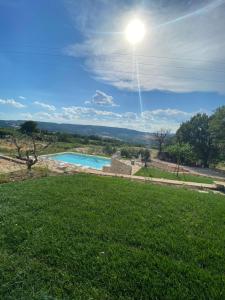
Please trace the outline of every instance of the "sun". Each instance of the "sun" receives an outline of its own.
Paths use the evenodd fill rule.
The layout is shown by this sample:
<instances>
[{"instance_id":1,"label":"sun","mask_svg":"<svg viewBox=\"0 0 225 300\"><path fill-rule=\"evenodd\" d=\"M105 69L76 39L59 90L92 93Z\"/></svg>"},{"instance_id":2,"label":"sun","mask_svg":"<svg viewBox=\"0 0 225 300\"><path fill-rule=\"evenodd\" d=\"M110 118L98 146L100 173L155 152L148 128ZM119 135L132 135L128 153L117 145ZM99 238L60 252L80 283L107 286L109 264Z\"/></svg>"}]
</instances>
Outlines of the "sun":
<instances>
[{"instance_id":1,"label":"sun","mask_svg":"<svg viewBox=\"0 0 225 300\"><path fill-rule=\"evenodd\" d=\"M134 45L140 43L144 38L146 32L144 23L138 19L133 19L135 20L130 21L127 26L125 32L126 38L130 44Z\"/></svg>"}]
</instances>

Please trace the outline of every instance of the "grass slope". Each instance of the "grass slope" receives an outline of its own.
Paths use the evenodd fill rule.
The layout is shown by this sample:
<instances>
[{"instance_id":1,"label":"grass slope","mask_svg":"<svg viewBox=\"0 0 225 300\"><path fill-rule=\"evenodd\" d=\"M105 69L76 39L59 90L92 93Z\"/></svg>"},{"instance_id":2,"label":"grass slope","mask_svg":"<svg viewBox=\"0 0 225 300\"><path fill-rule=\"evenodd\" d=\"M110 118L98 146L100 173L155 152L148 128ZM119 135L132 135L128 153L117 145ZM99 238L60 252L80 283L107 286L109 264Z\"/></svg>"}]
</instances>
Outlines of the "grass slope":
<instances>
[{"instance_id":1,"label":"grass slope","mask_svg":"<svg viewBox=\"0 0 225 300\"><path fill-rule=\"evenodd\" d=\"M52 177L2 185L0 187L0 299L139 299L225 299L225 278L224 274L225 256L225 224L224 220L225 210L225 197L218 195L197 193L198 192L131 182L117 178L105 178L82 174L82 175Z\"/></svg>"},{"instance_id":2,"label":"grass slope","mask_svg":"<svg viewBox=\"0 0 225 300\"><path fill-rule=\"evenodd\" d=\"M180 173L179 176L176 176L176 174L171 172L166 171L154 168L143 168L139 170L135 175L140 176L157 178L161 178L173 180L186 181L190 182L207 183L213 183L213 179L208 177L191 175L192 174L184 174Z\"/></svg>"}]
</instances>

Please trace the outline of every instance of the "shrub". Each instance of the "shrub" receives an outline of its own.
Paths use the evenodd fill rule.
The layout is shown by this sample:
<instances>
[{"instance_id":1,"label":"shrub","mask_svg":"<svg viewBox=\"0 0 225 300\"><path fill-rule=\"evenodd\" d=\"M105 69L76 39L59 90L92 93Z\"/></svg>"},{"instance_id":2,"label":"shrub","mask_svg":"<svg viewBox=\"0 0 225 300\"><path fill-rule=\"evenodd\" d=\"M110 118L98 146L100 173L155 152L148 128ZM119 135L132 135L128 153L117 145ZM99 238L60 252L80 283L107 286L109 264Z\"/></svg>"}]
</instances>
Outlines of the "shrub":
<instances>
[{"instance_id":1,"label":"shrub","mask_svg":"<svg viewBox=\"0 0 225 300\"><path fill-rule=\"evenodd\" d=\"M170 160L177 163L185 164L191 165L195 164L196 160L196 155L191 145L187 143L180 143L182 144L177 143L173 145L171 145L166 147L165 151Z\"/></svg>"},{"instance_id":2,"label":"shrub","mask_svg":"<svg viewBox=\"0 0 225 300\"><path fill-rule=\"evenodd\" d=\"M106 155L111 155L115 153L116 152L116 148L111 146L112 145L107 145L103 147L103 153L108 154Z\"/></svg>"}]
</instances>

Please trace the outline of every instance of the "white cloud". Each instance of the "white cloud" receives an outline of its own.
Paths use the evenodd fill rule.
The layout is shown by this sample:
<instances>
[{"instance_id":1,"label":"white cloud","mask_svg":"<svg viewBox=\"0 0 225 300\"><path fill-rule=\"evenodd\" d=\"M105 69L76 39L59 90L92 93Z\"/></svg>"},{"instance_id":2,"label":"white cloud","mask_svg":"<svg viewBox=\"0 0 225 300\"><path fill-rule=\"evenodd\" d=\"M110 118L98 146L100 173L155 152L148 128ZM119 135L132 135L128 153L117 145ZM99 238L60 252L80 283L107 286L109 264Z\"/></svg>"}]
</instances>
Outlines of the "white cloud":
<instances>
[{"instance_id":1,"label":"white cloud","mask_svg":"<svg viewBox=\"0 0 225 300\"><path fill-rule=\"evenodd\" d=\"M50 111L55 111L56 109L54 105L50 105L42 102L36 101L35 100L34 104L39 106Z\"/></svg>"},{"instance_id":2,"label":"white cloud","mask_svg":"<svg viewBox=\"0 0 225 300\"><path fill-rule=\"evenodd\" d=\"M89 116L90 118L91 119L95 117L96 116L107 117L112 117L116 118L121 117L121 114L116 113L109 111L97 110L93 108L81 107L75 106L71 106L73 107L63 107L62 109L65 115L71 117Z\"/></svg>"},{"instance_id":3,"label":"white cloud","mask_svg":"<svg viewBox=\"0 0 225 300\"><path fill-rule=\"evenodd\" d=\"M23 113L21 114L21 118L27 120L32 120L34 117L31 113L27 112L28 113Z\"/></svg>"},{"instance_id":4,"label":"white cloud","mask_svg":"<svg viewBox=\"0 0 225 300\"><path fill-rule=\"evenodd\" d=\"M27 107L23 104L14 100L15 99L0 99L0 104L4 105L8 105L13 107L15 108L22 109L20 108L24 108Z\"/></svg>"},{"instance_id":5,"label":"white cloud","mask_svg":"<svg viewBox=\"0 0 225 300\"><path fill-rule=\"evenodd\" d=\"M19 96L19 99L24 100L26 100L26 97L22 96Z\"/></svg>"},{"instance_id":6,"label":"white cloud","mask_svg":"<svg viewBox=\"0 0 225 300\"><path fill-rule=\"evenodd\" d=\"M110 107L120 106L116 104L114 98L112 96L108 95L105 93L99 90L96 90L96 92L92 98L91 100L85 101L85 104L91 104L99 106L112 106Z\"/></svg>"},{"instance_id":7,"label":"white cloud","mask_svg":"<svg viewBox=\"0 0 225 300\"><path fill-rule=\"evenodd\" d=\"M39 112L32 114L23 114L23 117L27 119L32 119L42 121L46 121L62 123L96 125L116 127L126 128L149 132L153 132L162 128L168 129L174 132L179 127L180 123L187 120L193 116L197 112L187 112L174 109L161 109L144 111L141 115L133 112L129 112L115 113L110 111L104 110L99 110L92 108L83 107L75 106L70 107L63 107L60 113L56 112Z\"/></svg>"},{"instance_id":8,"label":"white cloud","mask_svg":"<svg viewBox=\"0 0 225 300\"><path fill-rule=\"evenodd\" d=\"M76 4L70 5L75 9L71 9L74 19L83 25L84 42L71 45L65 50L66 54L77 57L84 57L86 69L93 74L97 80L106 82L120 89L137 91L136 64L133 53L124 36L123 31L128 21L135 15L140 16L147 28L147 34L145 40L136 48L141 89L147 91L156 89L180 92L203 91L212 91L225 92L224 72L225 60L225 41L224 36L225 20L224 16L225 10L224 0L206 0L203 4L198 1L181 1L165 6L162 1L150 1L143 11L134 6L132 11L131 5L125 5L118 1L107 2L101 1L102 10L98 10L98 18L94 18L95 3L91 1L84 1L81 10L76 10Z\"/></svg>"}]
</instances>

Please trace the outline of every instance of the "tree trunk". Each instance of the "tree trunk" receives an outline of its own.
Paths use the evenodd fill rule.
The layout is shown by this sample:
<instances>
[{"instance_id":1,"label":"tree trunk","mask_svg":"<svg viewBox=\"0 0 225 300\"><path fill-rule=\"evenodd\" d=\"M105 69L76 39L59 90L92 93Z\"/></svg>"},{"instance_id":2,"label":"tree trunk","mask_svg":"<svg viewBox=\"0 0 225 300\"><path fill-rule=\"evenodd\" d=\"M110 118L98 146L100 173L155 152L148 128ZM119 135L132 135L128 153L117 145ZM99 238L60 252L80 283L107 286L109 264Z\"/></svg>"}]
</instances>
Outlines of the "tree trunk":
<instances>
[{"instance_id":1,"label":"tree trunk","mask_svg":"<svg viewBox=\"0 0 225 300\"><path fill-rule=\"evenodd\" d=\"M161 154L162 150L162 143L160 141L159 146L159 154Z\"/></svg>"},{"instance_id":2,"label":"tree trunk","mask_svg":"<svg viewBox=\"0 0 225 300\"><path fill-rule=\"evenodd\" d=\"M176 176L178 177L179 176L180 164L179 162L177 165L177 172Z\"/></svg>"}]
</instances>

